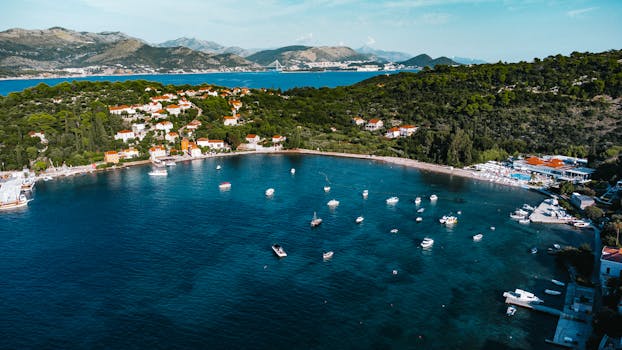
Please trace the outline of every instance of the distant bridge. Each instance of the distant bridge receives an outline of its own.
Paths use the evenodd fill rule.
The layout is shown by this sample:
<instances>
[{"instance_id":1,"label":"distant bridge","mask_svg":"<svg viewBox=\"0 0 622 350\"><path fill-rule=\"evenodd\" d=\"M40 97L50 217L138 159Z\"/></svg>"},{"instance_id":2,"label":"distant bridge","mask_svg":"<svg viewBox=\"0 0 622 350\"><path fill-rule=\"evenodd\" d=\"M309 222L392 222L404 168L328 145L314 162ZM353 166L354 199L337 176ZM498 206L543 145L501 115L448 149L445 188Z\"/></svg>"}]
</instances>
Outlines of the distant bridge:
<instances>
[{"instance_id":1,"label":"distant bridge","mask_svg":"<svg viewBox=\"0 0 622 350\"><path fill-rule=\"evenodd\" d=\"M276 71L282 71L284 66L277 60L275 60L275 61L265 66L267 68L272 68Z\"/></svg>"}]
</instances>

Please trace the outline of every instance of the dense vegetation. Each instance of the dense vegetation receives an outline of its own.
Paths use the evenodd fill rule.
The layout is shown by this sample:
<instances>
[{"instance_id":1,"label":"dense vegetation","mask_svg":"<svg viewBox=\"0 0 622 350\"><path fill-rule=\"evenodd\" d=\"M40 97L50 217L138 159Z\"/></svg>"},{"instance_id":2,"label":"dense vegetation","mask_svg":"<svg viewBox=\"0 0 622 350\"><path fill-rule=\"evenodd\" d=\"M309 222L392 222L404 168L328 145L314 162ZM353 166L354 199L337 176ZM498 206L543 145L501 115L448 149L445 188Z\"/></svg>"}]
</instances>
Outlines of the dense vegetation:
<instances>
[{"instance_id":1,"label":"dense vegetation","mask_svg":"<svg viewBox=\"0 0 622 350\"><path fill-rule=\"evenodd\" d=\"M620 152L622 129L620 102L622 94L622 51L610 51L598 54L574 53L568 57L557 55L531 63L497 64L452 67L440 65L420 72L376 77L352 86L329 89L300 88L287 91L256 90L241 99L245 106L239 112L246 124L234 127L222 127L222 116L230 114L230 109L223 98L190 99L204 111L199 117L194 109L172 119L176 130L195 117L204 122L195 136L225 139L236 147L248 132L267 137L277 133L288 136L288 146L347 152L402 156L431 162L460 166L493 159L501 160L512 154L525 153L563 154L597 159L616 158ZM166 86L146 81L112 82L72 82L49 87L44 84L0 98L0 156L4 169L16 169L50 159L55 163L84 164L101 159L103 151L125 146L112 138L115 132L128 127L120 117L108 114L109 105L146 103L156 91L146 92L144 87L154 87L163 93L191 87ZM411 137L388 140L380 132L372 133L353 125L351 121L354 116L382 119L386 125L416 124L420 129ZM30 130L44 130L49 140L47 147L27 135ZM140 143L143 150L156 140L155 136ZM618 167L613 167L612 180L620 176ZM53 98L63 100L59 103L52 102Z\"/></svg>"}]
</instances>

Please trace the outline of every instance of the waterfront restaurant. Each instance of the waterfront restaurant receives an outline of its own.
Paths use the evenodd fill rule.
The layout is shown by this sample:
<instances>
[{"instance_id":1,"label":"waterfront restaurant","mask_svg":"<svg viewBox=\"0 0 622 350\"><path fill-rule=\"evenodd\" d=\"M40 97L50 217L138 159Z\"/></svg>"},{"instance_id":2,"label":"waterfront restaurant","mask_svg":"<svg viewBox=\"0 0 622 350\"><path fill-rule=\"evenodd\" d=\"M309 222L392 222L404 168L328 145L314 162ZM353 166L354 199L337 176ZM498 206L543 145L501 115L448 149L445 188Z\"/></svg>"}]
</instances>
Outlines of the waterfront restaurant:
<instances>
[{"instance_id":1,"label":"waterfront restaurant","mask_svg":"<svg viewBox=\"0 0 622 350\"><path fill-rule=\"evenodd\" d=\"M588 160L584 159L562 156L546 156L541 158L533 156L526 159L513 160L513 168L517 170L531 172L550 177L558 181L569 181L575 183L584 183L589 181L592 173L596 170L585 167Z\"/></svg>"}]
</instances>

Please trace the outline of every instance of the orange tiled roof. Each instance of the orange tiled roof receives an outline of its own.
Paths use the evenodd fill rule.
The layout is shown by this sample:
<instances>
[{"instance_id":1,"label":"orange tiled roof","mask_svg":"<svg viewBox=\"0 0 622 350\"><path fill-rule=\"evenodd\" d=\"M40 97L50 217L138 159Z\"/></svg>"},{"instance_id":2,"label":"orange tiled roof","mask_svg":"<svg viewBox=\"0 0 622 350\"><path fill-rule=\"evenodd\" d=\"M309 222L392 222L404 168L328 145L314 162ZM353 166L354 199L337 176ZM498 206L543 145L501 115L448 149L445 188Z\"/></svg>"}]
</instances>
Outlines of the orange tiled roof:
<instances>
[{"instance_id":1,"label":"orange tiled roof","mask_svg":"<svg viewBox=\"0 0 622 350\"><path fill-rule=\"evenodd\" d=\"M601 259L615 262L622 263L622 248L619 248L606 246L602 248L602 252Z\"/></svg>"}]
</instances>

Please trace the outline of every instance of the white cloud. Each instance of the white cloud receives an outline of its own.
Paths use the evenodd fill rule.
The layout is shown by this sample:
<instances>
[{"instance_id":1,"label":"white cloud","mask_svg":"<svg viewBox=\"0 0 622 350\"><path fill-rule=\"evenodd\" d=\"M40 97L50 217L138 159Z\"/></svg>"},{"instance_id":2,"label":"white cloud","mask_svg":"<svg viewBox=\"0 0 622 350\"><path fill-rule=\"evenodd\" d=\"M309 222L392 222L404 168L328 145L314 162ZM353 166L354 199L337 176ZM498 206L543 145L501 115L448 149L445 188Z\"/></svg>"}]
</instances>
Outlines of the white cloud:
<instances>
[{"instance_id":1,"label":"white cloud","mask_svg":"<svg viewBox=\"0 0 622 350\"><path fill-rule=\"evenodd\" d=\"M569 17L574 18L580 17L584 14L592 11L598 9L598 7L592 7L588 8L579 9L568 11L566 13Z\"/></svg>"},{"instance_id":2,"label":"white cloud","mask_svg":"<svg viewBox=\"0 0 622 350\"><path fill-rule=\"evenodd\" d=\"M366 43L367 46L370 46L376 43L376 41L373 37L369 36L368 35L368 39Z\"/></svg>"}]
</instances>

